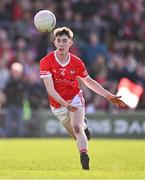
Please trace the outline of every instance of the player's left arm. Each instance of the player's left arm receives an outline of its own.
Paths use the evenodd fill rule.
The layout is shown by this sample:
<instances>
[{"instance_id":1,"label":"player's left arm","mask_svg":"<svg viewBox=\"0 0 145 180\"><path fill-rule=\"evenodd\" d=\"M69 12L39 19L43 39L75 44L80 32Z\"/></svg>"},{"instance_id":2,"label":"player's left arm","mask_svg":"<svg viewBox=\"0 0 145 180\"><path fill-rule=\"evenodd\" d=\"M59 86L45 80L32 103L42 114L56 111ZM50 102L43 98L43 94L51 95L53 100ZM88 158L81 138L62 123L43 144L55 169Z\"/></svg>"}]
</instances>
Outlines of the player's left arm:
<instances>
[{"instance_id":1,"label":"player's left arm","mask_svg":"<svg viewBox=\"0 0 145 180\"><path fill-rule=\"evenodd\" d=\"M121 99L120 100L121 96L118 96L111 93L105 89L98 83L94 80L88 75L86 78L80 78L83 83L90 89L96 93L104 97L114 104L119 108L125 108L126 106L126 105Z\"/></svg>"}]
</instances>

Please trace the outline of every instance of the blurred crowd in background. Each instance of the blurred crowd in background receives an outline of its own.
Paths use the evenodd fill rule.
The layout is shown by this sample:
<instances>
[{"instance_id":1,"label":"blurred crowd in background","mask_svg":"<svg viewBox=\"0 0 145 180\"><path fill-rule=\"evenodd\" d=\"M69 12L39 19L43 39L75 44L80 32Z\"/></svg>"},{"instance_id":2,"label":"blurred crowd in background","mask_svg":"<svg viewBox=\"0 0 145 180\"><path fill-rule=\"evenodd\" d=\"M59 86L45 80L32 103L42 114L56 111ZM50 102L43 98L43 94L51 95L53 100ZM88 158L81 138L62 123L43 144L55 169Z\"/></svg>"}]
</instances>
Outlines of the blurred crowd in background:
<instances>
[{"instance_id":1,"label":"blurred crowd in background","mask_svg":"<svg viewBox=\"0 0 145 180\"><path fill-rule=\"evenodd\" d=\"M54 48L52 34L41 33L36 30L33 24L34 15L40 10L45 9L51 10L56 15L57 23L57 27L62 26L66 26L70 28L74 31L74 44L70 51L81 58L82 58L90 75L104 87L114 94L117 92L117 86L121 78L126 77L136 83L141 85L145 89L145 12L145 0L60 0L0 0L0 103L1 109L7 108L11 105L17 106L23 109L25 104L29 104L30 108L35 109L49 108L46 91L42 82L39 76L39 60ZM111 110L115 108L101 97L96 95L90 90L81 85L83 90L86 101L86 111L89 113L93 113L99 110ZM145 107L145 94L143 93L138 105L137 109L143 110ZM23 65L20 69L15 62L21 63Z\"/></svg>"}]
</instances>

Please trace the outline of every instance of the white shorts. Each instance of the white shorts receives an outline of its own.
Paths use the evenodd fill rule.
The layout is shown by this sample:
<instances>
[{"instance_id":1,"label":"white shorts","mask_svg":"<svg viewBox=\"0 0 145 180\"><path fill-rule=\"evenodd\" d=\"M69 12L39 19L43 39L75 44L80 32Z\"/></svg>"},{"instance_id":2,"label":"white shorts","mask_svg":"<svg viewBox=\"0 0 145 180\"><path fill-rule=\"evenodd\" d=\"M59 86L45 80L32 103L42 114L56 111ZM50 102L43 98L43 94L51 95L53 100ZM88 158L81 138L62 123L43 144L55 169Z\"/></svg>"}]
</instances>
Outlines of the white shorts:
<instances>
[{"instance_id":1,"label":"white shorts","mask_svg":"<svg viewBox=\"0 0 145 180\"><path fill-rule=\"evenodd\" d=\"M53 113L58 119L62 124L63 124L70 120L69 110L65 107L56 108L52 107L51 108L51 109ZM81 106L80 107L80 108L84 108L85 101L82 94L82 91L80 91L72 100L72 102L70 104L77 107Z\"/></svg>"}]
</instances>

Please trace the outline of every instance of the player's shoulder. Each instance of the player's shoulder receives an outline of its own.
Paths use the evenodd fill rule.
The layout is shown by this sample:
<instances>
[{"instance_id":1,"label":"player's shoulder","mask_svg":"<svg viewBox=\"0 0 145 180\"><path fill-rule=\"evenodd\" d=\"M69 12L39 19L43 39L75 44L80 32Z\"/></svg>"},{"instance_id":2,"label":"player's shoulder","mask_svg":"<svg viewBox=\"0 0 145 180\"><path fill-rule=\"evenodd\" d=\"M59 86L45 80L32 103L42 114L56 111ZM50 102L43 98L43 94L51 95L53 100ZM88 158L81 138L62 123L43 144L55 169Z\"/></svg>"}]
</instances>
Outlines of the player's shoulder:
<instances>
[{"instance_id":1,"label":"player's shoulder","mask_svg":"<svg viewBox=\"0 0 145 180\"><path fill-rule=\"evenodd\" d=\"M70 57L71 57L73 61L75 61L79 63L80 62L82 62L81 58L80 58L77 56L71 53L70 52Z\"/></svg>"},{"instance_id":2,"label":"player's shoulder","mask_svg":"<svg viewBox=\"0 0 145 180\"><path fill-rule=\"evenodd\" d=\"M51 61L54 56L54 51L53 51L49 53L40 60L40 63L45 62L47 62Z\"/></svg>"}]
</instances>

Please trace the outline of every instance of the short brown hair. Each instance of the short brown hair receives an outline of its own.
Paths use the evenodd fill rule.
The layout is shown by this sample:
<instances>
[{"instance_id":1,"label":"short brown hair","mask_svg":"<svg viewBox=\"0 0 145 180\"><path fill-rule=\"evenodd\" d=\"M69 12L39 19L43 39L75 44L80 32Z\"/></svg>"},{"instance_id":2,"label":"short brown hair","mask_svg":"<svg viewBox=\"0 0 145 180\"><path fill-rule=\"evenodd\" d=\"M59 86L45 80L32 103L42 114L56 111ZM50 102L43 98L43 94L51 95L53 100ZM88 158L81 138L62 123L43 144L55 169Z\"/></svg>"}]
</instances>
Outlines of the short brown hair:
<instances>
[{"instance_id":1,"label":"short brown hair","mask_svg":"<svg viewBox=\"0 0 145 180\"><path fill-rule=\"evenodd\" d=\"M57 38L55 37L65 35L68 36L71 40L73 38L73 34L72 30L66 27L60 27L62 28L58 28L54 30L54 38Z\"/></svg>"}]
</instances>

